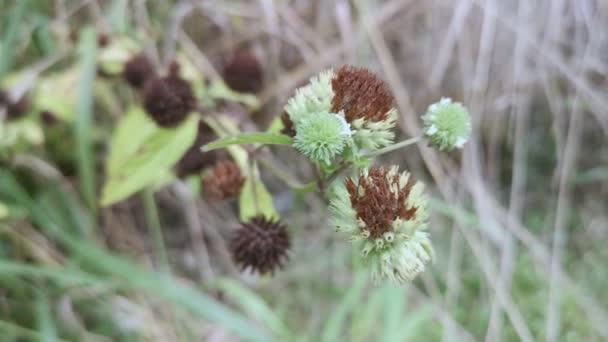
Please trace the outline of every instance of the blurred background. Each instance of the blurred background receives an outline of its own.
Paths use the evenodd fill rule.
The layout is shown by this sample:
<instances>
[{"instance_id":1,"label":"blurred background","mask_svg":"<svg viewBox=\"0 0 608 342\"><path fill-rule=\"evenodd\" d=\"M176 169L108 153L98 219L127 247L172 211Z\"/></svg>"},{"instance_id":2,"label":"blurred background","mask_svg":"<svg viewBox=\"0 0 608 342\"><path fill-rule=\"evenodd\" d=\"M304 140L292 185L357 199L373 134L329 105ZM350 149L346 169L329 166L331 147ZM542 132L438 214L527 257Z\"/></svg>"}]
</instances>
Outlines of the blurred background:
<instances>
[{"instance_id":1,"label":"blurred background","mask_svg":"<svg viewBox=\"0 0 608 342\"><path fill-rule=\"evenodd\" d=\"M608 1L514 0L227 1L183 0L1 0L0 5L0 85L11 97L0 125L0 230L0 340L5 341L269 341L602 341L608 339L608 297L603 292L608 281L608 51ZM379 162L399 165L425 182L432 199L430 233L436 252L436 262L409 286L371 286L364 268L353 261L353 247L328 224L327 206L321 195L293 192L271 173L262 170L262 177L293 240L289 261L273 275L259 276L240 271L231 261L226 241L240 221L233 201L214 201L194 191L193 178L170 178L158 186L105 207L98 205L111 138L117 123L139 96L100 64L121 62L125 51L142 51L158 69L167 68L179 54L191 61L190 72L203 78L210 110L236 117L245 131L266 130L282 112L287 99L315 73L347 63L369 68L390 84L399 112L397 140L419 135L422 115L430 104L445 96L466 104L473 118L473 137L461 152L441 153L423 144L386 154ZM309 161L287 148L271 148L268 158L291 178L303 182L314 177ZM38 98L42 82L50 82L52 104L58 113L70 101L72 110L57 118L43 113ZM51 80L68 69L73 76L67 84ZM10 112L27 112L18 124L9 120ZM125 38L138 47L128 50Z\"/></svg>"}]
</instances>

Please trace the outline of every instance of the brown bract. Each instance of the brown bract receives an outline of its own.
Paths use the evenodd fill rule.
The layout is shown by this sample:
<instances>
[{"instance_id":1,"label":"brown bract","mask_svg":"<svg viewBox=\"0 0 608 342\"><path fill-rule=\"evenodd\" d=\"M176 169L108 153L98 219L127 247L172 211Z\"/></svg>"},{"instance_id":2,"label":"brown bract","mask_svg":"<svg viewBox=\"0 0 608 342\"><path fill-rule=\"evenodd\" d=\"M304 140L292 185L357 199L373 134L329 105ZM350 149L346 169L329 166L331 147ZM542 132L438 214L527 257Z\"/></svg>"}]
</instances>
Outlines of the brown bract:
<instances>
[{"instance_id":1,"label":"brown bract","mask_svg":"<svg viewBox=\"0 0 608 342\"><path fill-rule=\"evenodd\" d=\"M245 181L238 166L233 162L229 160L221 160L215 164L208 175L203 179L203 187L207 194L211 197L219 200L237 197L239 195Z\"/></svg>"},{"instance_id":2,"label":"brown bract","mask_svg":"<svg viewBox=\"0 0 608 342\"><path fill-rule=\"evenodd\" d=\"M296 133L293 123L290 118L287 112L283 112L280 118L282 122L283 126L283 128L280 133L287 135L291 137L295 137Z\"/></svg>"},{"instance_id":3,"label":"brown bract","mask_svg":"<svg viewBox=\"0 0 608 342\"><path fill-rule=\"evenodd\" d=\"M140 55L135 56L128 61L127 62L124 67L123 74L124 79L134 88L139 89L143 87L148 80L153 78L157 75L154 67L150 60L143 54L138 54Z\"/></svg>"},{"instance_id":4,"label":"brown bract","mask_svg":"<svg viewBox=\"0 0 608 342\"><path fill-rule=\"evenodd\" d=\"M224 80L229 87L236 91L254 93L260 91L263 86L263 69L256 56L251 53L245 52L238 52L228 59L223 68L222 73Z\"/></svg>"},{"instance_id":5,"label":"brown bract","mask_svg":"<svg viewBox=\"0 0 608 342\"><path fill-rule=\"evenodd\" d=\"M202 152L201 148L202 146L216 139L218 137L208 125L201 121L198 127L197 137L195 141L178 162L175 168L177 176L181 178L190 175L198 173L203 170L203 169L212 165L216 162L218 155L217 151Z\"/></svg>"},{"instance_id":6,"label":"brown bract","mask_svg":"<svg viewBox=\"0 0 608 342\"><path fill-rule=\"evenodd\" d=\"M372 167L369 171L367 175L361 174L356 183L352 178L348 178L345 183L347 189L349 193L352 207L355 209L358 219L361 219L365 224L363 230L367 230L372 238L376 238L381 237L384 233L392 231L392 223L398 218L409 220L413 219L417 211L416 207L407 208L407 200L413 186L413 182L411 177L403 187L399 187L399 181L400 175L397 173L390 177L386 177L390 169L383 167ZM391 191L391 186L398 191L396 192Z\"/></svg>"},{"instance_id":7,"label":"brown bract","mask_svg":"<svg viewBox=\"0 0 608 342\"><path fill-rule=\"evenodd\" d=\"M346 65L339 68L335 76L332 80L332 87L334 94L331 111L337 113L344 110L345 119L350 123L357 119L362 118L370 121L377 122L385 120L389 112L393 106L393 97L386 83L367 69Z\"/></svg>"},{"instance_id":8,"label":"brown bract","mask_svg":"<svg viewBox=\"0 0 608 342\"><path fill-rule=\"evenodd\" d=\"M150 116L158 125L166 127L172 127L182 122L191 111L195 109L196 101L190 85L188 82L174 75L152 79L146 83L143 92L145 109Z\"/></svg>"},{"instance_id":9,"label":"brown bract","mask_svg":"<svg viewBox=\"0 0 608 342\"><path fill-rule=\"evenodd\" d=\"M290 247L290 238L286 226L277 221L270 220L262 216L257 216L241 226L235 233L230 242L230 248L234 261L244 270L249 268L262 274L272 272L283 265L287 258L287 254Z\"/></svg>"}]
</instances>

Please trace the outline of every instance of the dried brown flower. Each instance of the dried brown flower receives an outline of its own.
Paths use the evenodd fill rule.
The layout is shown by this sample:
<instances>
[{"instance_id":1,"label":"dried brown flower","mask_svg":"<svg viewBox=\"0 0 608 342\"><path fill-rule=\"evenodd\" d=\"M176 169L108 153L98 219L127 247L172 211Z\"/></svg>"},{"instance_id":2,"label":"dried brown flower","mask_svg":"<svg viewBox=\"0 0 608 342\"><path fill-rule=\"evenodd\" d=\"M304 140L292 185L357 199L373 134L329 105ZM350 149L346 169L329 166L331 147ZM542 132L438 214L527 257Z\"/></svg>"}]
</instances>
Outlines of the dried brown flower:
<instances>
[{"instance_id":1,"label":"dried brown flower","mask_svg":"<svg viewBox=\"0 0 608 342\"><path fill-rule=\"evenodd\" d=\"M234 261L244 270L248 268L261 274L272 272L276 269L282 266L287 259L287 254L290 247L290 238L286 226L282 224L277 220L270 220L262 216L257 216L241 226L234 234L230 242L230 248Z\"/></svg>"},{"instance_id":2,"label":"dried brown flower","mask_svg":"<svg viewBox=\"0 0 608 342\"><path fill-rule=\"evenodd\" d=\"M41 120L45 125L50 126L57 124L59 121L57 118L56 114L50 111L46 110L40 112L40 116Z\"/></svg>"},{"instance_id":3,"label":"dried brown flower","mask_svg":"<svg viewBox=\"0 0 608 342\"><path fill-rule=\"evenodd\" d=\"M247 92L254 93L260 91L263 86L263 69L257 58L254 54L246 52L238 52L228 59L223 68L222 72L224 80L229 87L238 92Z\"/></svg>"},{"instance_id":4,"label":"dried brown flower","mask_svg":"<svg viewBox=\"0 0 608 342\"><path fill-rule=\"evenodd\" d=\"M143 91L144 101L144 106L147 112L154 121L161 126L168 127L175 126L184 120L189 113L196 108L196 100L190 85L188 82L174 75L164 77L152 79L146 83Z\"/></svg>"},{"instance_id":5,"label":"dried brown flower","mask_svg":"<svg viewBox=\"0 0 608 342\"><path fill-rule=\"evenodd\" d=\"M233 161L227 160L221 160L215 164L203 181L203 187L207 194L211 197L219 200L237 197L239 195L245 180L239 168Z\"/></svg>"},{"instance_id":6,"label":"dried brown flower","mask_svg":"<svg viewBox=\"0 0 608 342\"><path fill-rule=\"evenodd\" d=\"M126 63L122 74L125 80L133 87L137 89L141 89L145 85L146 81L155 77L156 77L156 72L154 67L150 60L143 54L140 54L133 57L128 61Z\"/></svg>"},{"instance_id":7,"label":"dried brown flower","mask_svg":"<svg viewBox=\"0 0 608 342\"><path fill-rule=\"evenodd\" d=\"M283 112L280 118L283 124L283 128L280 133L287 135L291 137L295 137L296 133L294 126L294 125L287 112Z\"/></svg>"},{"instance_id":8,"label":"dried brown flower","mask_svg":"<svg viewBox=\"0 0 608 342\"><path fill-rule=\"evenodd\" d=\"M335 95L332 101L332 107L331 111L337 113L343 109L346 121L351 122L359 118L364 118L369 121L378 122L385 120L393 105L393 97L386 83L367 69L346 65L339 68L335 76L332 80L332 88Z\"/></svg>"},{"instance_id":9,"label":"dried brown flower","mask_svg":"<svg viewBox=\"0 0 608 342\"><path fill-rule=\"evenodd\" d=\"M203 169L212 165L216 162L218 155L217 151L202 152L201 146L212 141L217 137L213 131L208 125L201 121L199 124L198 129L197 138L193 144L182 157L175 167L177 176L181 178L190 175L198 173L203 170Z\"/></svg>"},{"instance_id":10,"label":"dried brown flower","mask_svg":"<svg viewBox=\"0 0 608 342\"><path fill-rule=\"evenodd\" d=\"M383 167L372 167L367 174L361 174L356 183L352 178L348 178L345 183L348 192L350 196L351 205L355 209L358 219L362 220L365 224L366 229L372 238L377 238L381 236L392 229L392 223L398 218L405 220L410 220L416 215L417 207L407 208L407 200L414 183L410 177L405 185L400 186L400 173L389 174L389 168Z\"/></svg>"}]
</instances>

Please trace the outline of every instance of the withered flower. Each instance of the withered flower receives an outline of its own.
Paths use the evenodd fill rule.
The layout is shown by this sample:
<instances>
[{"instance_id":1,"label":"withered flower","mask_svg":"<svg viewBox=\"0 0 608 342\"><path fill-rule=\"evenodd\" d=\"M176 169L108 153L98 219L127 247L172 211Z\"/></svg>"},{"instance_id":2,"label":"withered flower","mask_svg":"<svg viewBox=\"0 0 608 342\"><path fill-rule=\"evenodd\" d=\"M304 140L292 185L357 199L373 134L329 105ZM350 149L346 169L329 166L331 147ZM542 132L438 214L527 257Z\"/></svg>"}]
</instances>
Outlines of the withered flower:
<instances>
[{"instance_id":1,"label":"withered flower","mask_svg":"<svg viewBox=\"0 0 608 342\"><path fill-rule=\"evenodd\" d=\"M262 67L256 56L254 54L246 52L237 52L227 60L223 68L222 73L224 80L229 87L238 92L253 93L259 92L263 86L263 78L264 76Z\"/></svg>"},{"instance_id":2,"label":"withered flower","mask_svg":"<svg viewBox=\"0 0 608 342\"><path fill-rule=\"evenodd\" d=\"M234 261L238 265L244 270L248 268L255 272L262 274L269 273L273 273L275 269L280 268L287 259L290 246L290 238L286 226L282 224L277 220L268 219L263 216L258 216L253 218L248 222L243 224L235 233L230 242L230 248Z\"/></svg>"},{"instance_id":3,"label":"withered flower","mask_svg":"<svg viewBox=\"0 0 608 342\"><path fill-rule=\"evenodd\" d=\"M218 137L208 125L201 121L198 127L197 137L195 141L178 162L175 167L177 176L181 178L190 175L199 173L205 168L214 164L218 157L218 151L203 152L200 147L216 139Z\"/></svg>"},{"instance_id":4,"label":"withered flower","mask_svg":"<svg viewBox=\"0 0 608 342\"><path fill-rule=\"evenodd\" d=\"M156 72L154 67L150 60L144 54L140 54L133 57L125 63L125 65L122 74L125 80L133 87L137 89L141 89L145 85L146 81L155 77L156 76Z\"/></svg>"},{"instance_id":5,"label":"withered flower","mask_svg":"<svg viewBox=\"0 0 608 342\"><path fill-rule=\"evenodd\" d=\"M361 254L371 269L372 278L376 283L384 279L401 283L412 280L424 270L426 263L433 259L433 250L426 230L428 216L427 211L427 201L422 183L413 181L407 172L399 173L398 168L373 167L362 171L357 179L348 178L344 183L336 187L330 206L333 216L333 222L337 230L351 235L351 240L361 248Z\"/></svg>"},{"instance_id":6,"label":"withered flower","mask_svg":"<svg viewBox=\"0 0 608 342\"><path fill-rule=\"evenodd\" d=\"M203 180L203 190L211 197L219 200L238 197L244 184L245 180L238 166L232 160L222 160L217 162Z\"/></svg>"},{"instance_id":7,"label":"withered flower","mask_svg":"<svg viewBox=\"0 0 608 342\"><path fill-rule=\"evenodd\" d=\"M393 107L394 100L389 88L385 82L367 69L346 65L339 68L331 82L332 87L334 94L331 111L336 113L343 111L346 120L351 123L358 119L362 118L368 121L376 122L385 121Z\"/></svg>"},{"instance_id":8,"label":"withered flower","mask_svg":"<svg viewBox=\"0 0 608 342\"><path fill-rule=\"evenodd\" d=\"M196 101L191 87L189 83L175 75L170 75L165 77L152 79L146 83L143 91L144 101L144 107L152 119L159 125L165 127L173 127L181 123L196 106Z\"/></svg>"}]
</instances>

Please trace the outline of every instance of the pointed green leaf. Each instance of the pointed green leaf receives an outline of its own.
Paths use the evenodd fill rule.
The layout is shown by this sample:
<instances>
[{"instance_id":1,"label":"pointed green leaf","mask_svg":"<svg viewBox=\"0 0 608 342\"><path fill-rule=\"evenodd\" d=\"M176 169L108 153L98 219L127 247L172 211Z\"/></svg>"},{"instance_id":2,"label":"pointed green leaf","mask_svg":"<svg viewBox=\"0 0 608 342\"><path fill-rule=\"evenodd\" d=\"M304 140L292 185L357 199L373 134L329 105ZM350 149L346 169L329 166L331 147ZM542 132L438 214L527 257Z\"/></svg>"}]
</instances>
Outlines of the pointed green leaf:
<instances>
[{"instance_id":1,"label":"pointed green leaf","mask_svg":"<svg viewBox=\"0 0 608 342\"><path fill-rule=\"evenodd\" d=\"M267 189L264 184L259 178L259 172L254 172L246 180L240 194L239 201L240 219L244 222L248 221L249 219L258 215L263 215L268 218L278 218L279 216L274 207L272 196Z\"/></svg>"},{"instance_id":2,"label":"pointed green leaf","mask_svg":"<svg viewBox=\"0 0 608 342\"><path fill-rule=\"evenodd\" d=\"M280 134L272 133L256 132L258 133L244 133L224 138L219 139L203 146L203 151L209 151L227 147L232 145L253 144L260 143L258 144L281 145L290 145L293 143L293 139L288 136Z\"/></svg>"},{"instance_id":3,"label":"pointed green leaf","mask_svg":"<svg viewBox=\"0 0 608 342\"><path fill-rule=\"evenodd\" d=\"M118 132L116 139L120 144L113 146L113 153L119 153L120 157L111 157L110 160L114 160L109 168L108 180L104 186L101 203L105 206L115 203L127 197L162 178L165 173L176 163L193 143L196 137L199 117L192 115L179 126L173 129L165 129L159 128L144 138L143 134L135 133L140 127L132 131L136 143L130 143L129 138ZM128 149L127 153L114 151L123 148ZM142 129L151 129L145 125ZM139 145L134 149L133 145Z\"/></svg>"}]
</instances>

